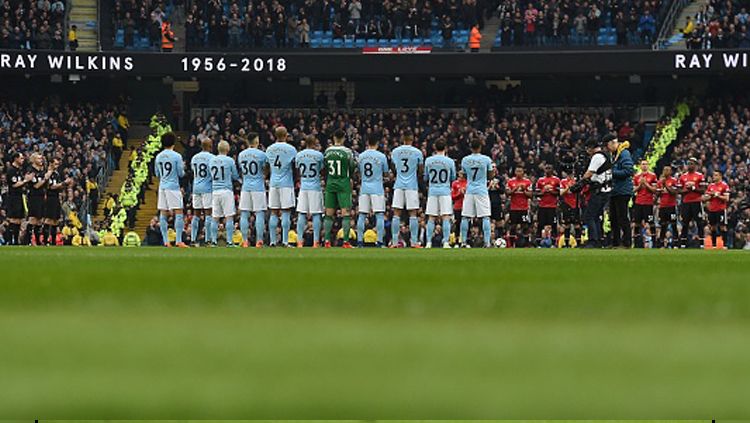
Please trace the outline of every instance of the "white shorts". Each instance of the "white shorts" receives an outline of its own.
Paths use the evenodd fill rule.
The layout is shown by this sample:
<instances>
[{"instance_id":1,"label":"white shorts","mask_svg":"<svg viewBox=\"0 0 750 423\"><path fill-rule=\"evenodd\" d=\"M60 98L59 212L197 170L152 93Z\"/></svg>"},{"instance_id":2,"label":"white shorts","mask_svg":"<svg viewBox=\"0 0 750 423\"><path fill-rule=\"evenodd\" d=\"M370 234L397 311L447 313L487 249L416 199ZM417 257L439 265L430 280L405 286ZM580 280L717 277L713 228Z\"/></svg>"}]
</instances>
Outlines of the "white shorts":
<instances>
[{"instance_id":1,"label":"white shorts","mask_svg":"<svg viewBox=\"0 0 750 423\"><path fill-rule=\"evenodd\" d=\"M323 214L323 195L321 191L304 190L299 192L296 211L299 213L314 214Z\"/></svg>"},{"instance_id":2,"label":"white shorts","mask_svg":"<svg viewBox=\"0 0 750 423\"><path fill-rule=\"evenodd\" d=\"M453 207L452 200L450 195L442 195L440 196L428 196L427 200L426 209L426 214L429 216L436 216L453 215Z\"/></svg>"},{"instance_id":3,"label":"white shorts","mask_svg":"<svg viewBox=\"0 0 750 423\"><path fill-rule=\"evenodd\" d=\"M269 192L269 196L268 201L270 209L290 209L295 206L294 189L290 187L270 187Z\"/></svg>"},{"instance_id":4,"label":"white shorts","mask_svg":"<svg viewBox=\"0 0 750 423\"><path fill-rule=\"evenodd\" d=\"M241 191L240 195L239 208L240 211L250 211L254 212L267 210L266 195L264 191L253 192Z\"/></svg>"},{"instance_id":5,"label":"white shorts","mask_svg":"<svg viewBox=\"0 0 750 423\"><path fill-rule=\"evenodd\" d=\"M180 190L169 190L159 189L158 194L158 202L157 206L158 210L170 210L183 209L183 201L182 194Z\"/></svg>"},{"instance_id":6,"label":"white shorts","mask_svg":"<svg viewBox=\"0 0 750 423\"><path fill-rule=\"evenodd\" d=\"M413 190L395 189L393 193L393 200L392 207L399 210L403 209L412 210L419 209L419 195L417 190Z\"/></svg>"},{"instance_id":7,"label":"white shorts","mask_svg":"<svg viewBox=\"0 0 750 423\"><path fill-rule=\"evenodd\" d=\"M234 195L232 191L227 190L213 191L213 198L212 217L217 219L234 216L236 213Z\"/></svg>"},{"instance_id":8,"label":"white shorts","mask_svg":"<svg viewBox=\"0 0 750 423\"><path fill-rule=\"evenodd\" d=\"M381 194L363 194L359 196L358 205L358 209L359 213L372 213L385 212L385 196Z\"/></svg>"},{"instance_id":9,"label":"white shorts","mask_svg":"<svg viewBox=\"0 0 750 423\"><path fill-rule=\"evenodd\" d=\"M201 194L192 194L192 202L194 210L200 210L211 209L213 206L212 193L205 193Z\"/></svg>"},{"instance_id":10,"label":"white shorts","mask_svg":"<svg viewBox=\"0 0 750 423\"><path fill-rule=\"evenodd\" d=\"M470 194L466 193L464 197L463 205L462 216L471 218L478 217L489 217L491 213L489 196L485 194L484 195Z\"/></svg>"}]
</instances>

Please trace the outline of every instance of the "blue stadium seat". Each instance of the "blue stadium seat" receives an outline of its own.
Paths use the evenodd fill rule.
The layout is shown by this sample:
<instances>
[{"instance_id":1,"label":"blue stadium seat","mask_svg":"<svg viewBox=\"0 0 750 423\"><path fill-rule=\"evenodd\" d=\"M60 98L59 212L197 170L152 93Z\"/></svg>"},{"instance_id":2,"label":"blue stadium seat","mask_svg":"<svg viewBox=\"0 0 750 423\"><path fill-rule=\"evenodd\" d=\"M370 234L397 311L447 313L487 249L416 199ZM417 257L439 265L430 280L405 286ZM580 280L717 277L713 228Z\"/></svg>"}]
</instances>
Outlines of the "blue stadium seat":
<instances>
[{"instance_id":1,"label":"blue stadium seat","mask_svg":"<svg viewBox=\"0 0 750 423\"><path fill-rule=\"evenodd\" d=\"M331 48L332 46L332 39L330 38L323 38L321 42L321 48Z\"/></svg>"},{"instance_id":2,"label":"blue stadium seat","mask_svg":"<svg viewBox=\"0 0 750 423\"><path fill-rule=\"evenodd\" d=\"M345 40L344 41L344 47L349 49L354 48L354 40L350 38Z\"/></svg>"},{"instance_id":3,"label":"blue stadium seat","mask_svg":"<svg viewBox=\"0 0 750 423\"><path fill-rule=\"evenodd\" d=\"M400 43L400 40L393 38L395 39L390 39L389 44L390 42L390 47L399 47Z\"/></svg>"},{"instance_id":4,"label":"blue stadium seat","mask_svg":"<svg viewBox=\"0 0 750 423\"><path fill-rule=\"evenodd\" d=\"M320 48L321 44L321 39L319 38L314 38L310 40L310 44L311 48Z\"/></svg>"},{"instance_id":5,"label":"blue stadium seat","mask_svg":"<svg viewBox=\"0 0 750 423\"><path fill-rule=\"evenodd\" d=\"M333 48L343 48L344 46L344 41L341 39L334 39L332 43Z\"/></svg>"},{"instance_id":6,"label":"blue stadium seat","mask_svg":"<svg viewBox=\"0 0 750 423\"><path fill-rule=\"evenodd\" d=\"M323 35L326 37L332 38L333 36L333 32L330 30L323 32Z\"/></svg>"},{"instance_id":7,"label":"blue stadium seat","mask_svg":"<svg viewBox=\"0 0 750 423\"><path fill-rule=\"evenodd\" d=\"M610 45L616 45L617 39L616 35L608 35L607 38L607 44Z\"/></svg>"},{"instance_id":8,"label":"blue stadium seat","mask_svg":"<svg viewBox=\"0 0 750 423\"><path fill-rule=\"evenodd\" d=\"M367 47L376 47L377 45L377 40L375 39L367 39L366 43Z\"/></svg>"},{"instance_id":9,"label":"blue stadium seat","mask_svg":"<svg viewBox=\"0 0 750 423\"><path fill-rule=\"evenodd\" d=\"M356 39L355 42L355 47L358 48L364 48L366 44L366 41L363 39Z\"/></svg>"},{"instance_id":10,"label":"blue stadium seat","mask_svg":"<svg viewBox=\"0 0 750 423\"><path fill-rule=\"evenodd\" d=\"M317 30L312 32L312 38L322 38L323 34L323 31L319 30Z\"/></svg>"},{"instance_id":11,"label":"blue stadium seat","mask_svg":"<svg viewBox=\"0 0 750 423\"><path fill-rule=\"evenodd\" d=\"M389 40L385 39L379 39L377 44L379 48L380 47L389 47L390 45L390 44Z\"/></svg>"}]
</instances>

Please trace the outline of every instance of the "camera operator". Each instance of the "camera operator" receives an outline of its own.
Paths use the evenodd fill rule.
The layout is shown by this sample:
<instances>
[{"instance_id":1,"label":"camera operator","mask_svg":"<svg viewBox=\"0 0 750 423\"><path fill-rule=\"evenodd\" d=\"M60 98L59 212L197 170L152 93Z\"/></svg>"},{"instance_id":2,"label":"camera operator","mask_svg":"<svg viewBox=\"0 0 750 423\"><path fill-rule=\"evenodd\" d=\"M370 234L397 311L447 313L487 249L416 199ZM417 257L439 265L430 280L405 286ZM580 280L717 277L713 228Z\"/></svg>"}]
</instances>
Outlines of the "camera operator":
<instances>
[{"instance_id":1,"label":"camera operator","mask_svg":"<svg viewBox=\"0 0 750 423\"><path fill-rule=\"evenodd\" d=\"M626 142L620 143L616 136L607 134L604 138L606 142L615 144L614 151L610 148L610 152L615 155L612 171L613 185L609 210L612 227L612 246L616 248L621 246L625 248L630 248L632 244L632 231L629 212L629 205L630 201L633 196L634 187L633 185L634 163L628 148L630 144Z\"/></svg>"},{"instance_id":2,"label":"camera operator","mask_svg":"<svg viewBox=\"0 0 750 423\"><path fill-rule=\"evenodd\" d=\"M603 138L601 143L595 138L590 139L587 144L587 151L590 156L590 161L587 169L581 180L581 183L589 182L591 195L584 214L584 221L588 228L589 234L589 241L584 248L602 248L602 215L609 201L612 188L612 162L610 154L617 150L617 139L609 136ZM601 148L604 144L606 149Z\"/></svg>"}]
</instances>

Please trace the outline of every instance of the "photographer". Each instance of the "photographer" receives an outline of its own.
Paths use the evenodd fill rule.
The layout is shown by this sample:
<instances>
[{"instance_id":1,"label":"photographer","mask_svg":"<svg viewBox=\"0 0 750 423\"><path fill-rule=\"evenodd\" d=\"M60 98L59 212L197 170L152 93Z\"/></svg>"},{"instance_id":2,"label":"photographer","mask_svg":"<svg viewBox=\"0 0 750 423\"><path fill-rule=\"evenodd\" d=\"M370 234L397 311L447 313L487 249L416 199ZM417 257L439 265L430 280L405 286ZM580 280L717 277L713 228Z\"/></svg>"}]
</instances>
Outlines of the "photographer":
<instances>
[{"instance_id":1,"label":"photographer","mask_svg":"<svg viewBox=\"0 0 750 423\"><path fill-rule=\"evenodd\" d=\"M629 144L626 142L620 143L616 136L612 135L607 135L603 138L607 143L611 153L615 155L612 171L613 185L609 210L612 224L612 247L619 247L630 248L632 244L632 231L629 213L629 203L633 195L634 188L633 186L634 164L630 153L628 149ZM614 149L613 151L609 144L614 144Z\"/></svg>"},{"instance_id":2,"label":"photographer","mask_svg":"<svg viewBox=\"0 0 750 423\"><path fill-rule=\"evenodd\" d=\"M612 165L611 157L608 152L614 152L617 148L617 140L607 136L600 143L594 137L588 141L587 151L591 158L587 170L580 181L578 190L582 189L582 184L589 183L591 196L584 214L584 221L588 228L589 234L589 240L584 248L602 248L602 218L603 212L609 201L612 188ZM606 151L601 147L606 144Z\"/></svg>"}]
</instances>

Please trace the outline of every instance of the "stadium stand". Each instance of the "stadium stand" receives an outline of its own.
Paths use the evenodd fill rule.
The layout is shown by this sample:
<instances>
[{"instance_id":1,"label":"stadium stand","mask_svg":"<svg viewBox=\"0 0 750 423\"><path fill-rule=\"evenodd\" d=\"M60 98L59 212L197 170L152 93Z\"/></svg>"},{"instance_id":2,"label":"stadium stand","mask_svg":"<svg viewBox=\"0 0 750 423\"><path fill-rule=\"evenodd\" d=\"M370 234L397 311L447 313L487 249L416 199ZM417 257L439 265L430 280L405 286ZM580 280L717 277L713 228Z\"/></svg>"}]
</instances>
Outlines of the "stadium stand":
<instances>
[{"instance_id":1,"label":"stadium stand","mask_svg":"<svg viewBox=\"0 0 750 423\"><path fill-rule=\"evenodd\" d=\"M17 0L9 0L0 4L0 49L14 49L29 50L33 49L50 50L62 50L66 48L68 34L65 27L65 21L67 9L65 1L59 0L25 1Z\"/></svg>"},{"instance_id":2,"label":"stadium stand","mask_svg":"<svg viewBox=\"0 0 750 423\"><path fill-rule=\"evenodd\" d=\"M588 2L578 1L558 3L528 2L513 0L502 1L498 9L501 23L495 38L494 47L513 47L517 48L542 47L550 48L585 46L647 46L654 42L663 16L670 3L659 1L633 2Z\"/></svg>"},{"instance_id":3,"label":"stadium stand","mask_svg":"<svg viewBox=\"0 0 750 423\"><path fill-rule=\"evenodd\" d=\"M377 47L430 47L438 49L465 49L468 45L472 25L477 24L481 31L490 20L498 29L490 45L495 48L590 48L596 46L645 46L653 43L670 2L655 1L635 2L524 2L516 0L493 2L472 0L404 3L353 0L340 2L325 0L303 2L295 1L261 1L197 0L188 3L184 21L186 49L190 51L267 49L285 49L307 47L327 49ZM174 9L182 9L173 2L136 2L115 0L112 12L112 24L114 28L114 47L139 50L159 50L160 28L163 19L169 19ZM184 14L180 11L174 20L182 23Z\"/></svg>"},{"instance_id":4,"label":"stadium stand","mask_svg":"<svg viewBox=\"0 0 750 423\"><path fill-rule=\"evenodd\" d=\"M89 215L96 215L100 192L114 166L113 159L118 156L113 150L113 141L125 136L126 132L119 126L117 118L124 108L120 106L87 103L75 104L56 104L48 101L38 104L24 104L5 101L0 104L0 167L4 176L0 190L7 201L8 182L5 177L13 153L21 153L25 155L24 173L29 170L31 155L41 154L46 168L55 157L62 162L58 171L64 186L60 191L61 214L57 233L61 236L60 242L71 245L74 233L89 229ZM0 217L0 232L7 233L8 222L4 210ZM21 239L28 235L27 227L23 225Z\"/></svg>"},{"instance_id":5,"label":"stadium stand","mask_svg":"<svg viewBox=\"0 0 750 423\"><path fill-rule=\"evenodd\" d=\"M750 48L750 34L748 34L748 21L750 17L746 3L710 1L693 17L687 17L682 30L686 46L690 49Z\"/></svg>"}]
</instances>

